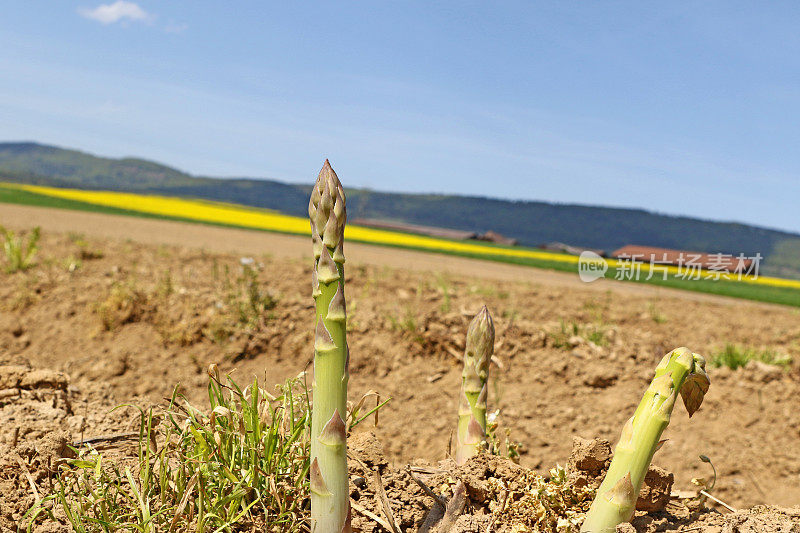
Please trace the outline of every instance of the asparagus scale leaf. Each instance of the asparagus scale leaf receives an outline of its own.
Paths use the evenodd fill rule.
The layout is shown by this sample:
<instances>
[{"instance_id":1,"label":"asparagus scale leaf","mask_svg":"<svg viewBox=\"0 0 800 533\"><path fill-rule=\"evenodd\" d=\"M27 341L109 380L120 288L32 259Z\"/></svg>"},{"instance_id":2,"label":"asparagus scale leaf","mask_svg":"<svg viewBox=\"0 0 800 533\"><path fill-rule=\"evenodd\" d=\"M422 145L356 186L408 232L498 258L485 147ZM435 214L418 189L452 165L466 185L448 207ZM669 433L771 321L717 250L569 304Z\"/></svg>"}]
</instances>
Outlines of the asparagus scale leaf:
<instances>
[{"instance_id":1,"label":"asparagus scale leaf","mask_svg":"<svg viewBox=\"0 0 800 533\"><path fill-rule=\"evenodd\" d=\"M487 382L490 363L493 352L495 332L493 322L488 310L485 305L474 318L469 326L467 334L461 390L458 409L455 458L456 464L463 464L468 459L478 453L479 446L486 436Z\"/></svg>"},{"instance_id":2,"label":"asparagus scale leaf","mask_svg":"<svg viewBox=\"0 0 800 533\"><path fill-rule=\"evenodd\" d=\"M310 480L311 502L311 530L315 533L351 533L345 426L349 357L346 335L346 305L344 291L344 261L343 243L346 218L345 194L337 175L326 160L313 187L309 205L314 261L312 276L312 294L316 302L315 341Z\"/></svg>"},{"instance_id":3,"label":"asparagus scale leaf","mask_svg":"<svg viewBox=\"0 0 800 533\"><path fill-rule=\"evenodd\" d=\"M662 442L661 437L668 424L679 391L690 416L699 408L710 383L705 370L705 361L703 357L682 347L667 353L657 367L655 376L634 414L624 426L610 466L593 502L581 529L581 533L613 533L617 525L629 521L632 517L640 489L654 454Z\"/></svg>"}]
</instances>

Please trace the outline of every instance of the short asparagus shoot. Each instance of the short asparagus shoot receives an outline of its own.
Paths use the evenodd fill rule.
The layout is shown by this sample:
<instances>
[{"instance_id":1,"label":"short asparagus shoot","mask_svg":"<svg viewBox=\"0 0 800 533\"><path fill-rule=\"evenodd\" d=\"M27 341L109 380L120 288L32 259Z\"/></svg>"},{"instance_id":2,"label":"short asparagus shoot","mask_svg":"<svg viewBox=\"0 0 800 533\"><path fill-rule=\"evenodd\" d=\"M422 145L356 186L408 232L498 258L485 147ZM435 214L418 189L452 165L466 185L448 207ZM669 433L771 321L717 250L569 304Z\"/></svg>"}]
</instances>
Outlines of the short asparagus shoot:
<instances>
[{"instance_id":1,"label":"short asparagus shoot","mask_svg":"<svg viewBox=\"0 0 800 533\"><path fill-rule=\"evenodd\" d=\"M462 384L458 408L458 419L456 437L455 461L459 465L463 464L471 457L477 454L481 443L486 439L487 383L490 364L493 353L495 332L493 322L488 310L485 305L474 318L468 328L462 377Z\"/></svg>"},{"instance_id":2,"label":"short asparagus shoot","mask_svg":"<svg viewBox=\"0 0 800 533\"><path fill-rule=\"evenodd\" d=\"M613 533L617 525L630 521L634 512L640 489L653 457L659 446L661 437L668 424L679 392L690 417L699 409L710 383L705 370L705 361L703 357L683 347L667 353L657 367L655 376L634 414L624 426L607 473L599 488L581 529L581 533Z\"/></svg>"},{"instance_id":3,"label":"short asparagus shoot","mask_svg":"<svg viewBox=\"0 0 800 533\"><path fill-rule=\"evenodd\" d=\"M312 276L312 292L316 304L315 343L310 478L311 504L311 532L316 533L347 533L351 532L345 426L349 355L346 337L346 311L344 291L344 263L343 242L346 217L345 194L336 174L326 159L313 188L309 204L314 261Z\"/></svg>"}]
</instances>

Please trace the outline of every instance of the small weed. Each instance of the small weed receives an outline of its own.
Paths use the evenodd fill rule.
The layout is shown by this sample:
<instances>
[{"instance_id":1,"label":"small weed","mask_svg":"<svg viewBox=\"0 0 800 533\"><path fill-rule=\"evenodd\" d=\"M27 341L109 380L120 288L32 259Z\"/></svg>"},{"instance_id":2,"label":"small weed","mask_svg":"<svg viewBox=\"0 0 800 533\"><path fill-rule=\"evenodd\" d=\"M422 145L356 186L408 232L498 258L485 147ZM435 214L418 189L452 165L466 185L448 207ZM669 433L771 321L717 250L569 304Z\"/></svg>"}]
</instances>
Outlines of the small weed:
<instances>
[{"instance_id":1,"label":"small weed","mask_svg":"<svg viewBox=\"0 0 800 533\"><path fill-rule=\"evenodd\" d=\"M441 290L442 294L442 302L440 306L441 313L449 313L451 306L451 285L449 280L443 275L439 275L437 278L437 287Z\"/></svg>"},{"instance_id":2,"label":"small weed","mask_svg":"<svg viewBox=\"0 0 800 533\"><path fill-rule=\"evenodd\" d=\"M238 280L238 290L228 295L238 312L238 318L239 324L252 328L258 327L267 316L267 312L275 308L277 301L269 292L262 291L259 284L256 270L247 264L243 264L241 274Z\"/></svg>"},{"instance_id":3,"label":"small weed","mask_svg":"<svg viewBox=\"0 0 800 533\"><path fill-rule=\"evenodd\" d=\"M105 300L96 305L95 311L99 316L104 330L112 331L125 324L141 320L150 313L150 302L147 294L136 286L132 281L125 283L115 283L111 288L109 294Z\"/></svg>"},{"instance_id":4,"label":"small weed","mask_svg":"<svg viewBox=\"0 0 800 533\"><path fill-rule=\"evenodd\" d=\"M215 283L219 282L220 278L220 273L219 262L216 256L213 260L212 267L212 278Z\"/></svg>"},{"instance_id":5,"label":"small weed","mask_svg":"<svg viewBox=\"0 0 800 533\"><path fill-rule=\"evenodd\" d=\"M510 429L505 428L505 436L503 440L497 435L498 431L500 415L500 410L495 411L487 414L486 436L486 440L483 445L488 453L498 456L506 457L517 463L519 462L521 444L510 439Z\"/></svg>"},{"instance_id":6,"label":"small weed","mask_svg":"<svg viewBox=\"0 0 800 533\"><path fill-rule=\"evenodd\" d=\"M5 270L9 273L28 270L33 264L33 259L38 249L38 244L40 237L40 227L35 227L28 236L27 242L24 241L23 234L18 234L0 225L0 233L3 237L3 247L5 259L7 264Z\"/></svg>"},{"instance_id":7,"label":"small weed","mask_svg":"<svg viewBox=\"0 0 800 533\"><path fill-rule=\"evenodd\" d=\"M402 331L410 333L416 333L417 327L417 323L416 318L412 311L408 308L405 308L403 315L400 317L390 314L389 319L391 323L391 329L395 331Z\"/></svg>"},{"instance_id":8,"label":"small weed","mask_svg":"<svg viewBox=\"0 0 800 533\"><path fill-rule=\"evenodd\" d=\"M716 353L712 354L710 362L713 367L727 367L734 370L738 368L746 366L748 362L755 360L768 364L784 367L788 367L792 362L792 358L788 355L782 354L774 350L760 350L739 346L732 344L726 344L724 349Z\"/></svg>"},{"instance_id":9,"label":"small weed","mask_svg":"<svg viewBox=\"0 0 800 533\"><path fill-rule=\"evenodd\" d=\"M479 295L485 297L489 297L501 299L508 299L510 295L509 291L499 290L492 286L474 285L469 288L470 293Z\"/></svg>"},{"instance_id":10,"label":"small weed","mask_svg":"<svg viewBox=\"0 0 800 533\"><path fill-rule=\"evenodd\" d=\"M212 364L208 392L212 412L205 414L175 393L166 410L141 410L137 456L128 461L108 458L92 447L77 449L77 457L57 466L53 493L44 498L26 514L30 529L41 515L63 515L74 531L233 531L234 525L251 524L247 529L266 531L303 531L309 502L308 486L310 427L311 419L308 392L300 379L291 380L281 387L277 397L260 388L257 380L243 390L229 377L224 384Z\"/></svg>"},{"instance_id":11,"label":"small weed","mask_svg":"<svg viewBox=\"0 0 800 533\"><path fill-rule=\"evenodd\" d=\"M604 330L597 326L585 328L585 338L594 344L598 346L605 346L607 342L606 336Z\"/></svg>"},{"instance_id":12,"label":"small weed","mask_svg":"<svg viewBox=\"0 0 800 533\"><path fill-rule=\"evenodd\" d=\"M355 298L351 298L347 305L347 314L346 329L348 333L352 331L357 331L360 327L360 323L358 319L358 304L359 300Z\"/></svg>"},{"instance_id":13,"label":"small weed","mask_svg":"<svg viewBox=\"0 0 800 533\"><path fill-rule=\"evenodd\" d=\"M70 232L68 236L71 242L79 248L78 258L82 260L87 260L100 259L104 257L104 253L100 250L90 248L90 246L84 235L80 233Z\"/></svg>"},{"instance_id":14,"label":"small weed","mask_svg":"<svg viewBox=\"0 0 800 533\"><path fill-rule=\"evenodd\" d=\"M83 267L83 261L81 257L70 254L69 256L61 261L61 267L66 271L70 273L75 272Z\"/></svg>"},{"instance_id":15,"label":"small weed","mask_svg":"<svg viewBox=\"0 0 800 533\"><path fill-rule=\"evenodd\" d=\"M511 484L499 478L489 478L488 485L490 498L489 509L497 515L497 520L513 531L577 531L584 519L596 492L589 486L580 486L572 483L564 468L557 466L550 470L548 476L542 476L532 471L525 472Z\"/></svg>"},{"instance_id":16,"label":"small weed","mask_svg":"<svg viewBox=\"0 0 800 533\"><path fill-rule=\"evenodd\" d=\"M402 316L390 315L389 314L390 326L393 331L403 332L410 335L416 343L424 343L424 339L418 330L418 325L417 318L412 309L406 306L404 309Z\"/></svg>"},{"instance_id":17,"label":"small weed","mask_svg":"<svg viewBox=\"0 0 800 533\"><path fill-rule=\"evenodd\" d=\"M359 401L354 404L348 403L348 415L346 423L348 434L359 424L370 417L374 415L374 425L378 427L378 414L381 408L390 402L392 398L381 401L381 397L379 393L373 390L371 390L361 396ZM370 407L365 406L367 398L375 396L375 407Z\"/></svg>"},{"instance_id":18,"label":"small weed","mask_svg":"<svg viewBox=\"0 0 800 533\"><path fill-rule=\"evenodd\" d=\"M231 324L229 320L225 317L217 314L202 331L203 335L218 344L222 344L230 340L235 332L235 328Z\"/></svg>"},{"instance_id":19,"label":"small weed","mask_svg":"<svg viewBox=\"0 0 800 533\"><path fill-rule=\"evenodd\" d=\"M203 334L208 338L218 343L226 342L239 331L244 331L250 334L264 327L265 323L272 317L271 311L277 306L278 300L271 292L263 290L259 281L257 267L249 262L242 262L240 274L234 278L227 263L221 267L215 259L213 264L212 275L217 284L218 295L214 316L203 330Z\"/></svg>"},{"instance_id":20,"label":"small weed","mask_svg":"<svg viewBox=\"0 0 800 533\"><path fill-rule=\"evenodd\" d=\"M238 333L252 335L262 329L271 316L270 311L277 305L277 299L262 289L257 278L257 272L250 266L244 265L239 276L233 277L226 266L217 286L217 293L210 312L201 314L192 310L210 304L199 295L177 287L170 269L164 270L150 289L140 288L133 279L115 283L104 300L95 305L94 310L100 318L104 330L112 331L125 324L136 322L147 322L153 325L162 337L164 342L187 346L206 338L218 343L226 342Z\"/></svg>"},{"instance_id":21,"label":"small weed","mask_svg":"<svg viewBox=\"0 0 800 533\"><path fill-rule=\"evenodd\" d=\"M606 346L608 343L605 327L600 323L587 325L572 321L568 323L562 319L560 323L560 331L554 332L550 332L549 336L554 347L566 349L574 347L573 337L578 337L590 342L598 346Z\"/></svg>"},{"instance_id":22,"label":"small weed","mask_svg":"<svg viewBox=\"0 0 800 533\"><path fill-rule=\"evenodd\" d=\"M580 326L578 323L573 321L568 324L562 319L560 322L560 332L550 333L549 335L552 340L554 346L558 348L566 348L571 347L569 340L574 336L580 336Z\"/></svg>"},{"instance_id":23,"label":"small weed","mask_svg":"<svg viewBox=\"0 0 800 533\"><path fill-rule=\"evenodd\" d=\"M21 312L27 309L39 300L39 296L35 288L32 280L24 277L22 283L19 283L11 298L5 301L7 308L13 311Z\"/></svg>"},{"instance_id":24,"label":"small weed","mask_svg":"<svg viewBox=\"0 0 800 533\"><path fill-rule=\"evenodd\" d=\"M170 270L166 269L161 276L158 281L155 291L156 295L164 299L169 298L174 292L174 285L172 275Z\"/></svg>"},{"instance_id":25,"label":"small weed","mask_svg":"<svg viewBox=\"0 0 800 533\"><path fill-rule=\"evenodd\" d=\"M606 313L610 310L612 301L612 292L606 292L603 298L591 298L583 303L583 308L586 309L592 315L594 320L599 323L604 322Z\"/></svg>"},{"instance_id":26,"label":"small weed","mask_svg":"<svg viewBox=\"0 0 800 533\"><path fill-rule=\"evenodd\" d=\"M648 312L650 317L655 323L660 324L667 322L667 318L659 309L655 301L648 304Z\"/></svg>"}]
</instances>

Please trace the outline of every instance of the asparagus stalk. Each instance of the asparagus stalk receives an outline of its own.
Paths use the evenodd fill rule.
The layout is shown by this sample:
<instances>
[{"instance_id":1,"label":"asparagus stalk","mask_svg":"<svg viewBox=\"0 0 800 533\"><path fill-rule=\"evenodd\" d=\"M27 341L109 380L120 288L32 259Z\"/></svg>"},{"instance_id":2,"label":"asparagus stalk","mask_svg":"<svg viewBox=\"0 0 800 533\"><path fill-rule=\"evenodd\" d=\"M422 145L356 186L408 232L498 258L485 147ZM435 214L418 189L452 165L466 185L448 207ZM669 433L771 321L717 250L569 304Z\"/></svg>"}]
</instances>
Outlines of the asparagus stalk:
<instances>
[{"instance_id":1,"label":"asparagus stalk","mask_svg":"<svg viewBox=\"0 0 800 533\"><path fill-rule=\"evenodd\" d=\"M663 432L669 423L678 392L680 392L690 418L699 407L710 383L705 371L705 359L682 346L665 355L657 367L655 376L633 416L628 420L623 429L608 471L596 495L581 529L581 533L613 533L618 524L631 520L641 486L653 456L657 449Z\"/></svg>"},{"instance_id":2,"label":"asparagus stalk","mask_svg":"<svg viewBox=\"0 0 800 533\"><path fill-rule=\"evenodd\" d=\"M312 277L312 291L316 304L316 317L310 479L311 503L311 531L315 533L347 533L351 532L345 426L349 355L346 337L346 310L344 292L344 266L343 242L346 217L345 194L336 174L326 159L313 188L309 204L314 261Z\"/></svg>"},{"instance_id":3,"label":"asparagus stalk","mask_svg":"<svg viewBox=\"0 0 800 533\"><path fill-rule=\"evenodd\" d=\"M455 457L456 464L462 464L471 457L477 454L480 443L486 438L487 382L490 363L493 352L495 331L492 319L485 305L471 322L467 333L461 391L459 399Z\"/></svg>"}]
</instances>

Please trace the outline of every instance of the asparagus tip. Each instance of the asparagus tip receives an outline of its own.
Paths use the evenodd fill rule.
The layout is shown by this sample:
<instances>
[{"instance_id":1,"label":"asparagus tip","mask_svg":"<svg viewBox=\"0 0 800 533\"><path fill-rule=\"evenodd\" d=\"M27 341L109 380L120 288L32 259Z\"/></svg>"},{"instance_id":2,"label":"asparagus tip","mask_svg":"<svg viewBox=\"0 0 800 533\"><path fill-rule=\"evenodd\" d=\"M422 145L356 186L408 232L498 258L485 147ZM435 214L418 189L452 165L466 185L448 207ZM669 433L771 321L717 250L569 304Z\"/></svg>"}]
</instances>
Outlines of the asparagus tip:
<instances>
[{"instance_id":1,"label":"asparagus tip","mask_svg":"<svg viewBox=\"0 0 800 533\"><path fill-rule=\"evenodd\" d=\"M346 218L345 195L344 190L335 172L326 158L326 160L313 187L309 201L308 214L313 226L312 233L314 239L318 236L325 245L331 248L336 248L343 239L344 226Z\"/></svg>"},{"instance_id":2,"label":"asparagus tip","mask_svg":"<svg viewBox=\"0 0 800 533\"><path fill-rule=\"evenodd\" d=\"M472 321L468 329L467 338L467 344L473 346L476 353L486 353L490 359L494 344L495 331L493 321L487 307L484 305Z\"/></svg>"}]
</instances>

